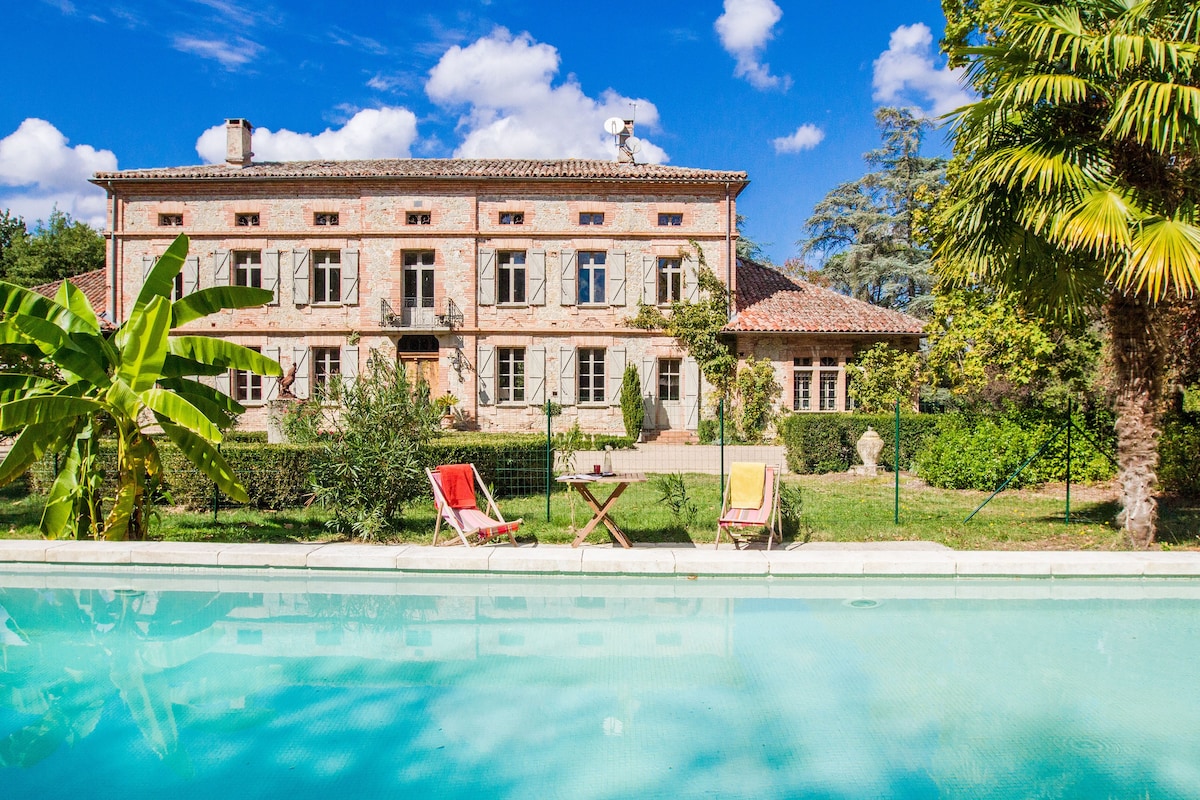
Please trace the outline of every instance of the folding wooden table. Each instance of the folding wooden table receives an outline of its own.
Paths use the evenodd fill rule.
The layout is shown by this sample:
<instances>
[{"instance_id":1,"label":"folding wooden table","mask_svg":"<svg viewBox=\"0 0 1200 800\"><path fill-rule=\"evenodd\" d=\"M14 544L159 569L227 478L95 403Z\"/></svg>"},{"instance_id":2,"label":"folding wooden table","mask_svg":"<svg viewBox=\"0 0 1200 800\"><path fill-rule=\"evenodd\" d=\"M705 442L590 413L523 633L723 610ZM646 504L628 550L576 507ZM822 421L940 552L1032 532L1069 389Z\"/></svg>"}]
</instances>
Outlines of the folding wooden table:
<instances>
[{"instance_id":1,"label":"folding wooden table","mask_svg":"<svg viewBox=\"0 0 1200 800\"><path fill-rule=\"evenodd\" d=\"M598 524L603 523L613 541L625 548L631 548L630 540L611 518L610 513L616 501L630 484L646 481L645 475L640 473L618 473L616 474L594 475L589 474L560 476L557 480L574 488L584 499L594 513L592 519L581 529L572 543L573 547L579 547ZM616 487L603 503L598 500L588 487L593 484L612 484Z\"/></svg>"}]
</instances>

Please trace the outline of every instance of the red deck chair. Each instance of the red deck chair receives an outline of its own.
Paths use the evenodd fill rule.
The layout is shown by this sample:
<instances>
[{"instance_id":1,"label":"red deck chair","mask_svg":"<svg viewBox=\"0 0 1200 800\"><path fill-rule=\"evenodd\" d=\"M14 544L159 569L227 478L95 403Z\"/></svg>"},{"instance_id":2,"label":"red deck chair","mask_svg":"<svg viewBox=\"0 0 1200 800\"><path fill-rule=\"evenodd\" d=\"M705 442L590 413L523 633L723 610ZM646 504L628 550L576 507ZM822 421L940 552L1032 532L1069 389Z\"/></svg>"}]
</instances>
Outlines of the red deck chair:
<instances>
[{"instance_id":1,"label":"red deck chair","mask_svg":"<svg viewBox=\"0 0 1200 800\"><path fill-rule=\"evenodd\" d=\"M496 505L493 498L473 464L442 465L433 470L425 469L431 484L438 516L435 526L433 545L437 545L443 521L450 526L464 545L480 544L490 541L493 537L507 535L512 544L516 546L515 534L524 520L506 521ZM486 499L490 516L479 509L476 500L477 489Z\"/></svg>"}]
</instances>

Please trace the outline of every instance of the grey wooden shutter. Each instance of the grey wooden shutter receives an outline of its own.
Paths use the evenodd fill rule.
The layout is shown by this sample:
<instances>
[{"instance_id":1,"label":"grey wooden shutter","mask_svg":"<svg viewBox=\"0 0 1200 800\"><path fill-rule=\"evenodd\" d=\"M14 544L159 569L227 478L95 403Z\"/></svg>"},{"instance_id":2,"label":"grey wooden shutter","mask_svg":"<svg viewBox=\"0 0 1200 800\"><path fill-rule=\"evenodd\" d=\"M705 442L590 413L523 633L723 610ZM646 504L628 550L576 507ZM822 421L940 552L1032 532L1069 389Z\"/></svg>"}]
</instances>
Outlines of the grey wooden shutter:
<instances>
[{"instance_id":1,"label":"grey wooden shutter","mask_svg":"<svg viewBox=\"0 0 1200 800\"><path fill-rule=\"evenodd\" d=\"M529 283L528 305L546 305L546 254L544 250L536 250L529 253L528 273Z\"/></svg>"},{"instance_id":2,"label":"grey wooden shutter","mask_svg":"<svg viewBox=\"0 0 1200 800\"><path fill-rule=\"evenodd\" d=\"M216 390L228 396L232 397L231 384L231 370L226 370L215 376L215 386Z\"/></svg>"},{"instance_id":3,"label":"grey wooden shutter","mask_svg":"<svg viewBox=\"0 0 1200 800\"><path fill-rule=\"evenodd\" d=\"M222 286L227 286L231 284L230 275L230 261L231 253L227 250L218 250L213 252L214 260L214 285L219 287Z\"/></svg>"},{"instance_id":4,"label":"grey wooden shutter","mask_svg":"<svg viewBox=\"0 0 1200 800\"><path fill-rule=\"evenodd\" d=\"M607 350L607 389L609 405L619 406L621 402L620 397L626 363L626 349L622 347L614 347Z\"/></svg>"},{"instance_id":5,"label":"grey wooden shutter","mask_svg":"<svg viewBox=\"0 0 1200 800\"><path fill-rule=\"evenodd\" d=\"M183 294L187 295L199 290L200 286L200 260L199 256L190 256L185 259L182 272L183 276Z\"/></svg>"},{"instance_id":6,"label":"grey wooden shutter","mask_svg":"<svg viewBox=\"0 0 1200 800\"><path fill-rule=\"evenodd\" d=\"M495 348L488 345L479 345L478 350L476 377L479 405L486 406L495 404Z\"/></svg>"},{"instance_id":7,"label":"grey wooden shutter","mask_svg":"<svg viewBox=\"0 0 1200 800\"><path fill-rule=\"evenodd\" d=\"M491 249L481 249L478 254L478 305L494 305L496 301L496 252Z\"/></svg>"},{"instance_id":8,"label":"grey wooden shutter","mask_svg":"<svg viewBox=\"0 0 1200 800\"><path fill-rule=\"evenodd\" d=\"M643 428L647 430L653 430L657 427L655 387L657 359L650 357L643 357L639 376L640 380L645 414Z\"/></svg>"},{"instance_id":9,"label":"grey wooden shutter","mask_svg":"<svg viewBox=\"0 0 1200 800\"><path fill-rule=\"evenodd\" d=\"M341 374L343 378L348 385L353 385L359 374L359 348L356 346L348 346L343 348L341 363Z\"/></svg>"},{"instance_id":10,"label":"grey wooden shutter","mask_svg":"<svg viewBox=\"0 0 1200 800\"><path fill-rule=\"evenodd\" d=\"M296 367L295 380L292 386L293 394L300 399L308 399L310 392L310 380L308 355L310 350L306 347L298 346L293 348L293 363Z\"/></svg>"},{"instance_id":11,"label":"grey wooden shutter","mask_svg":"<svg viewBox=\"0 0 1200 800\"><path fill-rule=\"evenodd\" d=\"M607 269L607 301L610 306L627 306L626 293L626 252L612 252L607 255L608 264Z\"/></svg>"},{"instance_id":12,"label":"grey wooden shutter","mask_svg":"<svg viewBox=\"0 0 1200 800\"><path fill-rule=\"evenodd\" d=\"M656 261L653 256L643 256L643 286L642 303L646 305L657 305L657 284Z\"/></svg>"},{"instance_id":13,"label":"grey wooden shutter","mask_svg":"<svg viewBox=\"0 0 1200 800\"><path fill-rule=\"evenodd\" d=\"M696 259L692 258L686 258L683 262L683 294L688 302L696 302L699 298L698 263Z\"/></svg>"},{"instance_id":14,"label":"grey wooden shutter","mask_svg":"<svg viewBox=\"0 0 1200 800\"><path fill-rule=\"evenodd\" d=\"M529 405L536 406L542 406L545 402L545 382L546 348L542 346L535 346L526 349L525 366L526 400Z\"/></svg>"},{"instance_id":15,"label":"grey wooden shutter","mask_svg":"<svg viewBox=\"0 0 1200 800\"><path fill-rule=\"evenodd\" d=\"M293 301L295 305L306 305L310 303L310 284L309 267L310 250L295 250L293 254Z\"/></svg>"},{"instance_id":16,"label":"grey wooden shutter","mask_svg":"<svg viewBox=\"0 0 1200 800\"><path fill-rule=\"evenodd\" d=\"M683 359L684 401L684 411L685 417L684 430L696 430L698 426L700 407L700 374L697 362L691 357Z\"/></svg>"},{"instance_id":17,"label":"grey wooden shutter","mask_svg":"<svg viewBox=\"0 0 1200 800\"><path fill-rule=\"evenodd\" d=\"M359 250L346 249L341 251L341 302L345 305L358 305L359 301Z\"/></svg>"},{"instance_id":18,"label":"grey wooden shutter","mask_svg":"<svg viewBox=\"0 0 1200 800\"><path fill-rule=\"evenodd\" d=\"M560 291L560 305L565 306L574 306L577 301L577 274L576 253L572 250L561 250L560 255L561 274Z\"/></svg>"},{"instance_id":19,"label":"grey wooden shutter","mask_svg":"<svg viewBox=\"0 0 1200 800\"><path fill-rule=\"evenodd\" d=\"M574 348L562 347L560 351L559 372L559 402L563 405L575 405L577 393L576 374L576 352Z\"/></svg>"},{"instance_id":20,"label":"grey wooden shutter","mask_svg":"<svg viewBox=\"0 0 1200 800\"><path fill-rule=\"evenodd\" d=\"M146 280L156 261L154 257L150 255L142 255L142 263L143 283Z\"/></svg>"},{"instance_id":21,"label":"grey wooden shutter","mask_svg":"<svg viewBox=\"0 0 1200 800\"><path fill-rule=\"evenodd\" d=\"M279 382L279 378L273 377L263 377L264 389L264 400L269 401L276 399L278 394ZM278 362L280 358L280 347L276 346L267 346L262 349L263 355L267 358Z\"/></svg>"},{"instance_id":22,"label":"grey wooden shutter","mask_svg":"<svg viewBox=\"0 0 1200 800\"><path fill-rule=\"evenodd\" d=\"M262 276L263 288L272 292L273 296L269 303L271 305L279 305L279 292L280 250L268 250L263 253L263 271Z\"/></svg>"}]
</instances>

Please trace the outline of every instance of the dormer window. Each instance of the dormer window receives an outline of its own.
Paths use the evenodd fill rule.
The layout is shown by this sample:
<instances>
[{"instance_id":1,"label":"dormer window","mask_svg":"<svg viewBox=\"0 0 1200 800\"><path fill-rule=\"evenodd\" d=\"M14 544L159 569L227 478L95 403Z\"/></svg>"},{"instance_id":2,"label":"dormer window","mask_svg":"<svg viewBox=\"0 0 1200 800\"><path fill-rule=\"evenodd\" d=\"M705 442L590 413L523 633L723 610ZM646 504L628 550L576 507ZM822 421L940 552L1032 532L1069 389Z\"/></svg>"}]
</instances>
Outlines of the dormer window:
<instances>
[{"instance_id":1,"label":"dormer window","mask_svg":"<svg viewBox=\"0 0 1200 800\"><path fill-rule=\"evenodd\" d=\"M579 215L579 225L594 225L598 226L604 224L604 212L581 212Z\"/></svg>"},{"instance_id":2,"label":"dormer window","mask_svg":"<svg viewBox=\"0 0 1200 800\"><path fill-rule=\"evenodd\" d=\"M340 221L338 212L319 212L314 214L314 225L319 226L338 226Z\"/></svg>"},{"instance_id":3,"label":"dormer window","mask_svg":"<svg viewBox=\"0 0 1200 800\"><path fill-rule=\"evenodd\" d=\"M658 213L658 226L682 226L682 213Z\"/></svg>"},{"instance_id":4,"label":"dormer window","mask_svg":"<svg viewBox=\"0 0 1200 800\"><path fill-rule=\"evenodd\" d=\"M524 213L520 211L503 211L499 213L499 224L504 225L522 225L524 222Z\"/></svg>"},{"instance_id":5,"label":"dormer window","mask_svg":"<svg viewBox=\"0 0 1200 800\"><path fill-rule=\"evenodd\" d=\"M183 227L183 214L163 213L158 215L158 224L162 227Z\"/></svg>"},{"instance_id":6,"label":"dormer window","mask_svg":"<svg viewBox=\"0 0 1200 800\"><path fill-rule=\"evenodd\" d=\"M260 225L260 215L256 212L245 212L235 214L235 223L237 227L256 227Z\"/></svg>"},{"instance_id":7,"label":"dormer window","mask_svg":"<svg viewBox=\"0 0 1200 800\"><path fill-rule=\"evenodd\" d=\"M431 213L427 212L408 212L406 215L406 224L411 225L431 225Z\"/></svg>"}]
</instances>

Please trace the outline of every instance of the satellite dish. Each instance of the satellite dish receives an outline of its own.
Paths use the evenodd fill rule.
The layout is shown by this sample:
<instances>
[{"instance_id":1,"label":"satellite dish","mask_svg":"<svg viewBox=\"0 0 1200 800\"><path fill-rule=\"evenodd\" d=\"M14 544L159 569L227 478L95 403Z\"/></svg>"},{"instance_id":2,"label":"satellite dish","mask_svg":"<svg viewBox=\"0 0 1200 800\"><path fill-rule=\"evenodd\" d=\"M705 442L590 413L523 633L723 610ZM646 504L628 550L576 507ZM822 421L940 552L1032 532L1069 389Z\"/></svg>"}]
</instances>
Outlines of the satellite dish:
<instances>
[{"instance_id":1,"label":"satellite dish","mask_svg":"<svg viewBox=\"0 0 1200 800\"><path fill-rule=\"evenodd\" d=\"M625 145L630 153L636 153L640 151L642 144L640 140L636 137L631 136L626 139Z\"/></svg>"},{"instance_id":2,"label":"satellite dish","mask_svg":"<svg viewBox=\"0 0 1200 800\"><path fill-rule=\"evenodd\" d=\"M610 134L615 136L620 134L625 128L625 123L623 119L619 117L611 117L604 121L604 129Z\"/></svg>"}]
</instances>

